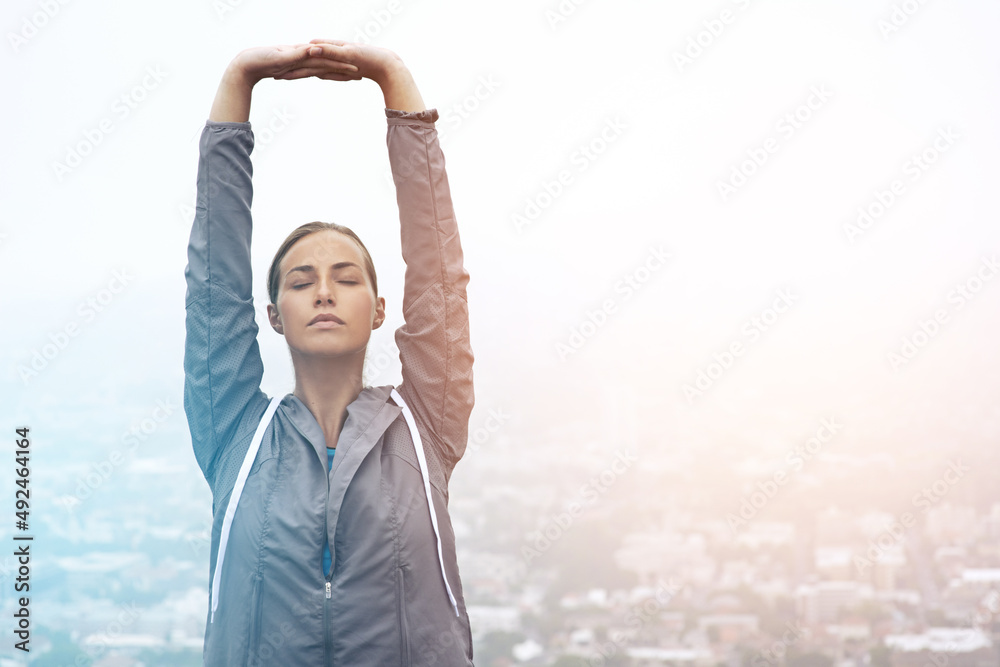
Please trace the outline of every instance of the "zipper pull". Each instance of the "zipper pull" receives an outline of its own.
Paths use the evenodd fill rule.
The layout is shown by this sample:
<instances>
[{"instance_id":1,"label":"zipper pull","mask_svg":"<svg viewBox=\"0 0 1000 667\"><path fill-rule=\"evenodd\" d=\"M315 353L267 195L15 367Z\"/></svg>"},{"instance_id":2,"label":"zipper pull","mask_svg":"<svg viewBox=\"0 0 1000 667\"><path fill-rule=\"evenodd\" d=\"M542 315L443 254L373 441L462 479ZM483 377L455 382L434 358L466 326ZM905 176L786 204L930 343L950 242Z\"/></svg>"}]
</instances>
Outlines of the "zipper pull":
<instances>
[{"instance_id":1,"label":"zipper pull","mask_svg":"<svg viewBox=\"0 0 1000 667\"><path fill-rule=\"evenodd\" d=\"M326 582L325 587L325 597L328 599L332 598L331 597L331 584L330 582Z\"/></svg>"}]
</instances>

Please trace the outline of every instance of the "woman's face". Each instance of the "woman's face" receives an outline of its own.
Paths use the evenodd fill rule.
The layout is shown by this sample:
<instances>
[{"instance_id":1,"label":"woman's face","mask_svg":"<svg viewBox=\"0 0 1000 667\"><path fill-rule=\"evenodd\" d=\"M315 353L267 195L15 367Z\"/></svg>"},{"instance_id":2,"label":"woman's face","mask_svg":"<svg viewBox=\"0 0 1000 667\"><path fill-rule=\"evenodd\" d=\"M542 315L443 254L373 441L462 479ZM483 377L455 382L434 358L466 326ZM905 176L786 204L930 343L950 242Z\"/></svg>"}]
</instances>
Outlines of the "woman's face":
<instances>
[{"instance_id":1,"label":"woman's face","mask_svg":"<svg viewBox=\"0 0 1000 667\"><path fill-rule=\"evenodd\" d=\"M384 320L384 297L376 299L365 270L362 252L352 239L332 229L310 234L296 242L281 260L278 281L277 309L274 304L268 304L268 315L272 327L285 338L292 351L307 356L335 357L365 350L372 330L378 328ZM340 322L323 320L323 316L339 318Z\"/></svg>"}]
</instances>

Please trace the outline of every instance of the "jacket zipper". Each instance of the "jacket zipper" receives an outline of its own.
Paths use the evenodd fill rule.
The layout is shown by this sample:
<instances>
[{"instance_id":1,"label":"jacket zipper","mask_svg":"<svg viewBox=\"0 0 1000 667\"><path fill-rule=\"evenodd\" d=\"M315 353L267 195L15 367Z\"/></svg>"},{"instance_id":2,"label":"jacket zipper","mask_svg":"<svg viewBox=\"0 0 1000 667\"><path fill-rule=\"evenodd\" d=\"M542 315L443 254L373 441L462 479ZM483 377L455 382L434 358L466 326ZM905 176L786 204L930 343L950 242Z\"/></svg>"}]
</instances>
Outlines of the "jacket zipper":
<instances>
[{"instance_id":1,"label":"jacket zipper","mask_svg":"<svg viewBox=\"0 0 1000 667\"><path fill-rule=\"evenodd\" d=\"M325 581L325 588L324 614L323 615L325 655L327 664L333 665L333 658L330 642L329 625L329 601L331 598L331 585L330 581Z\"/></svg>"},{"instance_id":2,"label":"jacket zipper","mask_svg":"<svg viewBox=\"0 0 1000 667\"><path fill-rule=\"evenodd\" d=\"M324 635L325 655L328 665L334 665L330 636L329 602L332 597L332 587L331 582L333 566L331 562L331 571L328 575L325 571L324 574L327 578L325 582L324 618L323 629ZM334 550L334 545L328 541L328 527L326 523L326 518L327 514L325 510L324 515L324 536L332 557ZM330 490L329 477L330 472L328 468L325 472L327 473L327 505L329 502L329 488Z\"/></svg>"}]
</instances>

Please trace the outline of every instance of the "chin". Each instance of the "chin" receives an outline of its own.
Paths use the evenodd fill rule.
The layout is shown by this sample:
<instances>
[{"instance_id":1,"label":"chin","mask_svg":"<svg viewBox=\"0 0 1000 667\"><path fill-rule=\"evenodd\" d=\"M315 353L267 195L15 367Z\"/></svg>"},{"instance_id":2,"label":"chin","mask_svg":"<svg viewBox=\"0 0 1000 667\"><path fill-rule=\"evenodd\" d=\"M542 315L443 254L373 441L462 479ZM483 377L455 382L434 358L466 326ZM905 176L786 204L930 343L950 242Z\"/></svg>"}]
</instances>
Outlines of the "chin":
<instances>
[{"instance_id":1,"label":"chin","mask_svg":"<svg viewBox=\"0 0 1000 667\"><path fill-rule=\"evenodd\" d=\"M365 343L358 347L339 341L335 344L314 344L304 347L296 347L290 344L289 348L292 353L302 357L306 357L318 359L343 357L357 353L364 354L367 344Z\"/></svg>"}]
</instances>

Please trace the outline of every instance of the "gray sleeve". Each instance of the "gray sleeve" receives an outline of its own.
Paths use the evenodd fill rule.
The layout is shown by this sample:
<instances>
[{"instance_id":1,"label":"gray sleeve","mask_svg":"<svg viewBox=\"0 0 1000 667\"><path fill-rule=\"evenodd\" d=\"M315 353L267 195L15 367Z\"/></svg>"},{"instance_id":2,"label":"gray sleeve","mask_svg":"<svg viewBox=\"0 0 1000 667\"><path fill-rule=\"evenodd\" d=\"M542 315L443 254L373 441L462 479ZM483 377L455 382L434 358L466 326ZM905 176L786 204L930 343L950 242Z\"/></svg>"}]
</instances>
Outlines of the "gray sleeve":
<instances>
[{"instance_id":1,"label":"gray sleeve","mask_svg":"<svg viewBox=\"0 0 1000 667\"><path fill-rule=\"evenodd\" d=\"M184 405L196 458L209 483L213 484L220 453L233 438L248 404L267 400L260 388L263 372L257 339L258 328L254 316L250 254L251 233L252 171L250 156L253 146L253 136L249 123L220 122L208 121L202 132L199 151L196 210L188 247L188 262L185 272L187 290L185 299L186 317Z\"/></svg>"}]
</instances>

